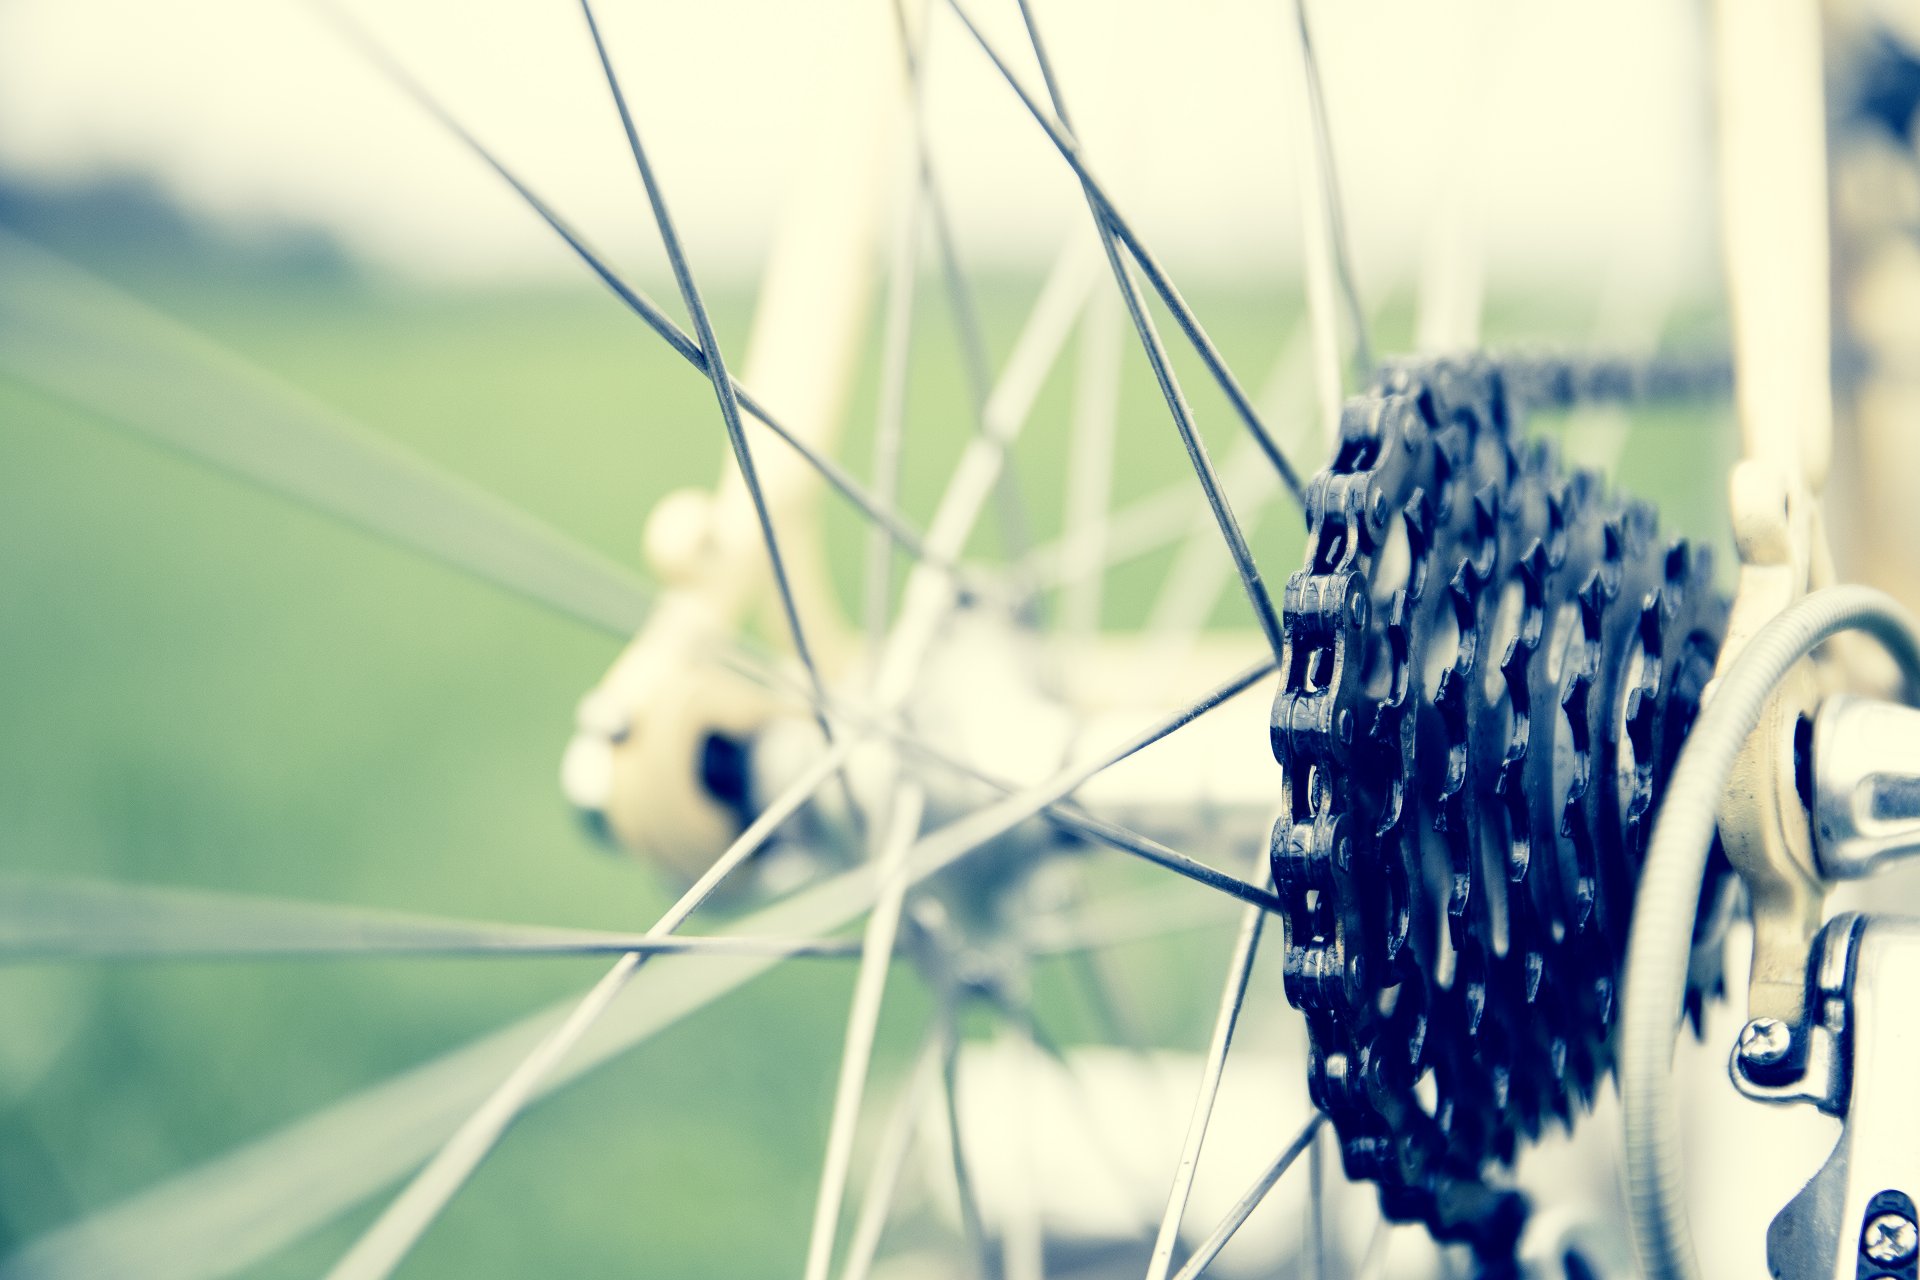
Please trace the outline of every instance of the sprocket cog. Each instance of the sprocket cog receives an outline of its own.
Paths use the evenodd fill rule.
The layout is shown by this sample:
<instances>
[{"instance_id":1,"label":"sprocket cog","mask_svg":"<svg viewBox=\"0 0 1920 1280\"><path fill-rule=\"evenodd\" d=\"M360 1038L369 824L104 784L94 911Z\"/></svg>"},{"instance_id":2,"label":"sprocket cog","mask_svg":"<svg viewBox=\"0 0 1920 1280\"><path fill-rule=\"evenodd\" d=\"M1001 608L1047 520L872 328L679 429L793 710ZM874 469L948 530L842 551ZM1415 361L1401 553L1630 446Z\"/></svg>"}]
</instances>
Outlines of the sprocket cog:
<instances>
[{"instance_id":1,"label":"sprocket cog","mask_svg":"<svg viewBox=\"0 0 1920 1280\"><path fill-rule=\"evenodd\" d=\"M1309 483L1307 563L1286 584L1281 682L1271 723L1284 809L1273 836L1274 881L1286 908L1286 995L1307 1016L1311 1096L1334 1123L1348 1176L1378 1183L1384 1212L1495 1255L1511 1252L1526 1206L1496 1175L1549 1122L1571 1123L1611 1065L1611 1039L1630 910L1655 806L1715 660L1726 614L1705 549L1661 535L1653 509L1615 494L1595 473L1563 471L1548 440L1526 437L1516 420L1525 408L1657 392L1674 378L1624 365L1464 358L1392 364L1344 409L1334 461Z\"/></svg>"}]
</instances>

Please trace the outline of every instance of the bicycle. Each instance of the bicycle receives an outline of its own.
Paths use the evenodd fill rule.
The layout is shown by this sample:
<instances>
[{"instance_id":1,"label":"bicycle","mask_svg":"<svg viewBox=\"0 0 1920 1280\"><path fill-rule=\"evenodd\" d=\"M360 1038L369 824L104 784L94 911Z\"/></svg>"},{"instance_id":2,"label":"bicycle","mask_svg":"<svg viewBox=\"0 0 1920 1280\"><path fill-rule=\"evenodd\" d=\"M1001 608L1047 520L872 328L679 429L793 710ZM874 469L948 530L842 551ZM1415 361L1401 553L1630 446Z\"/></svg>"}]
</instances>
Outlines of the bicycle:
<instances>
[{"instance_id":1,"label":"bicycle","mask_svg":"<svg viewBox=\"0 0 1920 1280\"><path fill-rule=\"evenodd\" d=\"M1036 1275L1061 1263L1060 1240L1160 1279L1205 1271L1297 1161L1314 1187L1295 1255L1324 1271L1337 1252L1368 1276L1389 1267L1390 1218L1418 1218L1488 1269L1527 1263L1571 1277L1622 1265L1603 1232L1525 1215L1509 1187L1477 1176L1597 1089L1611 1051L1603 1036L1480 1032L1480 999L1503 1021L1550 1023L1537 990L1605 1023L1625 958L1622 1066L1633 1218L1647 1271L1682 1275L1691 1265L1671 1149L1666 1070L1689 979L1702 995L1736 881L1700 899L1715 828L1749 896L1758 940L1733 1078L1748 1095L1878 1115L1879 1017L1898 1000L1906 930L1844 917L1816 937L1826 880L1879 866L1902 842L1862 831L1852 806L1906 730L1895 709L1829 697L1827 683L1882 689L1884 672L1790 663L1838 628L1865 619L1912 676L1920 666L1904 616L1876 596L1808 592L1833 578L1818 512L1828 430L1825 111L1812 8L1795 9L1799 40L1725 5L1721 49L1735 353L1747 456L1732 489L1742 571L1722 643L1709 577L1593 483L1559 480L1507 422L1522 411L1710 392L1717 363L1529 357L1377 366L1352 264L1306 11L1293 7L1306 103L1308 277L1321 432L1335 459L1318 480L1239 380L1080 145L1038 19L1023 1L1018 14L1037 72L1023 76L962 2L935 15L986 58L1082 187L1090 220L1060 256L997 383L989 375L918 108L929 16L894 10L913 123L899 193L888 193L858 129L830 150L766 275L743 373L735 379L590 6L587 30L692 324L683 331L351 19L339 32L506 183L616 297L712 384L733 464L714 491L674 493L649 518L645 554L662 590L259 381L24 244L1 249L32 311L1 312L0 350L13 374L228 470L633 642L582 704L562 783L587 820L689 887L644 933L507 926L58 883L11 890L15 955L596 954L618 957L593 990L173 1183L27 1246L6 1274L220 1274L243 1268L396 1180L405 1186L332 1266L340 1277L390 1274L535 1099L788 957L858 960L804 1272L868 1275L916 1138L940 1149L954 1233L982 1273ZM1055 1044L1028 990L1037 959L1222 917L1166 912L1162 894L1075 911L1093 846L1129 853L1240 904L1235 943L1169 1195L1146 1211L1049 1201L1026 1154L982 1180L958 1082L1004 1072L1003 1114L1024 1094L1088 1092L1143 1069ZM1284 919L1288 998L1307 1009L1315 1107L1204 1237L1189 1232L1189 1202L1268 917ZM899 470L919 237L935 251L967 345L973 428L927 526L902 515ZM1909 1175L1883 1146L1835 1211L1810 1191L1776 1250L1778 1275L1867 1258L1875 1274L1913 1274L1913 1203L1885 1190ZM1208 504L1203 517L1158 496L1110 514L1112 398L1123 308ZM1077 321L1086 327L1066 536L1035 546L1011 459L1047 372ZM881 1009L895 959L919 973L936 1007L881 1134L866 1199L840 1243ZM863 321L858 296L875 206L896 199L873 464L865 481L830 454ZM1102 632L1100 584L1109 563L1173 541L1183 545L1157 626L1135 640ZM1240 516L1264 483L1291 491L1313 522L1306 569L1277 601ZM822 482L867 520L861 620L839 626L815 497ZM1226 468L1214 467L1152 308L1168 314L1249 441ZM1386 1209L1357 1251L1329 1237L1322 1134L1336 1131L1346 1171L1387 1187ZM1273 737L1282 773L1232 744L1176 750L1277 684ZM238 390L224 419L156 393L166 365L217 375ZM1235 575L1261 634L1252 646L1167 620L1205 616ZM1521 728L1548 729L1624 755L1577 784ZM1600 966L1606 991L1517 968L1527 945ZM1378 776L1393 734L1421 761L1460 748L1459 777ZM1287 810L1250 875L1181 851L1186 841L1266 846L1276 804ZM723 888L759 906L717 935L679 932ZM1014 564L998 575L978 564L971 531L991 510ZM1032 622L1051 591L1069 639L1054 655L1034 654ZM1002 1040L993 1053L965 1047L968 1010L988 1011ZM1608 565L1638 590L1665 574L1656 604L1612 599ZM1381 1048L1414 1028L1405 1080ZM1434 665L1417 673L1393 646L1410 636ZM1535 663L1561 699L1537 718ZM761 614L769 645L729 638ZM1531 840L1539 868L1499 861ZM1718 804L1730 768L1746 794Z\"/></svg>"}]
</instances>

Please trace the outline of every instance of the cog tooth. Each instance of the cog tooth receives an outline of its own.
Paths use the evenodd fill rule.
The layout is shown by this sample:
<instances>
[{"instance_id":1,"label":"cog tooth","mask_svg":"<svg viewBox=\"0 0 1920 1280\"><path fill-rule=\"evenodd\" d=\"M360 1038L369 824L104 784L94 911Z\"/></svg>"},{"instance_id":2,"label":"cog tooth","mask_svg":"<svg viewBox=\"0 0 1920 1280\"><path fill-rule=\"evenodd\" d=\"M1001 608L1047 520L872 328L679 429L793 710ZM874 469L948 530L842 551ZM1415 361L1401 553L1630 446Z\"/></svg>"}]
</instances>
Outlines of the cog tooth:
<instances>
[{"instance_id":1,"label":"cog tooth","mask_svg":"<svg viewBox=\"0 0 1920 1280\"><path fill-rule=\"evenodd\" d=\"M1501 509L1498 490L1492 483L1484 486L1473 494L1474 518L1477 531L1483 540L1489 542L1495 537Z\"/></svg>"}]
</instances>

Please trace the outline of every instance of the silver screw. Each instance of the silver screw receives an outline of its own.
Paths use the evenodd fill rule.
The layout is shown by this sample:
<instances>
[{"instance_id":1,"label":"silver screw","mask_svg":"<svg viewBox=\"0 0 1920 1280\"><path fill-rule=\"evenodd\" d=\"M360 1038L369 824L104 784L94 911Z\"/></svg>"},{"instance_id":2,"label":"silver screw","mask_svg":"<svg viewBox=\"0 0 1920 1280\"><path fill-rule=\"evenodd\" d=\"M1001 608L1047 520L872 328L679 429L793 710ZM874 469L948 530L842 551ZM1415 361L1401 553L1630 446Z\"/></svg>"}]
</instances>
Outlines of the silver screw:
<instances>
[{"instance_id":1,"label":"silver screw","mask_svg":"<svg viewBox=\"0 0 1920 1280\"><path fill-rule=\"evenodd\" d=\"M1882 1213L1869 1220L1862 1233L1861 1249L1871 1261L1884 1266L1899 1266L1912 1258L1920 1244L1920 1229L1910 1217L1896 1211Z\"/></svg>"},{"instance_id":2,"label":"silver screw","mask_svg":"<svg viewBox=\"0 0 1920 1280\"><path fill-rule=\"evenodd\" d=\"M1785 1022L1777 1018L1763 1017L1748 1022L1741 1030L1738 1043L1738 1051L1742 1064L1750 1068L1769 1068L1779 1065L1786 1059L1792 1044L1791 1030Z\"/></svg>"}]
</instances>

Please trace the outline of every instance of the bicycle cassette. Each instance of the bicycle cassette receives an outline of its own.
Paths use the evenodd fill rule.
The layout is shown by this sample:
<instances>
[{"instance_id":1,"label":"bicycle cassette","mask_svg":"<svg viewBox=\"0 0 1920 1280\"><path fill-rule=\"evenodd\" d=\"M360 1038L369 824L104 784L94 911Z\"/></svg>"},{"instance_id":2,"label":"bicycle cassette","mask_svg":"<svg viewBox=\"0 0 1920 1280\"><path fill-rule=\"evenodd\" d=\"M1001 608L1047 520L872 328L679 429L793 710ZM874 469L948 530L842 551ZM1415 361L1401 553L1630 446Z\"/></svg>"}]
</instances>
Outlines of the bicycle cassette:
<instances>
[{"instance_id":1,"label":"bicycle cassette","mask_svg":"<svg viewBox=\"0 0 1920 1280\"><path fill-rule=\"evenodd\" d=\"M1378 1183L1384 1212L1493 1255L1510 1251L1525 1217L1524 1200L1489 1179L1550 1121L1570 1123L1610 1066L1610 1041L1633 894L1656 803L1713 668L1725 617L1706 550L1661 535L1652 509L1614 494L1595 473L1561 470L1549 441L1524 437L1516 420L1523 408L1659 390L1662 376L1621 365L1497 362L1477 357L1389 365L1369 392L1346 404L1334 461L1309 484L1307 562L1286 584L1281 682L1271 724L1284 801L1271 856L1286 923L1286 993L1309 1025L1311 1095L1336 1127L1348 1176Z\"/></svg>"}]
</instances>

